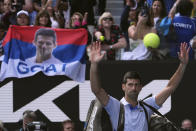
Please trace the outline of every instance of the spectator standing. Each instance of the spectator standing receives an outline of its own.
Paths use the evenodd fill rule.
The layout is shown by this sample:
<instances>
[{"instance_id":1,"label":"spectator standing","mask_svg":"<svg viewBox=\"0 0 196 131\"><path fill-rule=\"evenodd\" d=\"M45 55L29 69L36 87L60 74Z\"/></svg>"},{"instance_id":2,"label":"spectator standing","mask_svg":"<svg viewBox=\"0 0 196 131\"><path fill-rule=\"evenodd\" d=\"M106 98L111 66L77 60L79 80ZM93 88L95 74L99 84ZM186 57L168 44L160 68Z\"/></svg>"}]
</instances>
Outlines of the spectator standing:
<instances>
[{"instance_id":1,"label":"spectator standing","mask_svg":"<svg viewBox=\"0 0 196 131\"><path fill-rule=\"evenodd\" d=\"M177 12L179 12L179 15L175 15L173 19L172 24L173 24L177 39L176 37L176 39L177 43L173 44L171 48L171 57L173 58L177 58L178 56L177 54L180 50L180 44L176 44L178 43L185 42L189 44L187 45L191 45L189 43L192 38L196 35L196 22L195 20L191 18L192 8L193 10L193 5L192 1L188 0L177 0L177 3L179 4L175 4L176 8L177 8ZM191 47L191 49L189 53L190 60L194 58L194 52Z\"/></svg>"},{"instance_id":2,"label":"spectator standing","mask_svg":"<svg viewBox=\"0 0 196 131\"><path fill-rule=\"evenodd\" d=\"M53 8L52 4L51 4L47 6L47 11L50 17L51 25L52 28L57 28L64 27L64 20L63 22L64 18L62 21L59 17L61 16L59 14L55 14L54 8Z\"/></svg>"},{"instance_id":3,"label":"spectator standing","mask_svg":"<svg viewBox=\"0 0 196 131\"><path fill-rule=\"evenodd\" d=\"M55 8L56 10L56 6L59 1L60 0L33 0L32 3L33 1L33 6L36 11L38 12L42 10L45 10L46 9L48 5L52 5L54 9Z\"/></svg>"},{"instance_id":4,"label":"spectator standing","mask_svg":"<svg viewBox=\"0 0 196 131\"><path fill-rule=\"evenodd\" d=\"M157 51L158 51L160 55L160 59L168 59L169 57L170 48L170 44L167 39L168 39L168 38L164 36L162 30L160 28L160 24L162 21L162 19L167 17L167 14L164 2L163 0L154 0L152 4L151 11L151 15L153 16L154 20L154 26L156 29L157 33L159 36L160 40L160 44Z\"/></svg>"},{"instance_id":5,"label":"spectator standing","mask_svg":"<svg viewBox=\"0 0 196 131\"><path fill-rule=\"evenodd\" d=\"M129 26L134 25L136 25L137 21L136 14L136 10L137 9L133 8L133 4L131 0L126 0L127 2L126 1L126 6L125 6L122 14L121 15L120 28L121 28L123 33L124 33L127 43L127 48L126 46L125 50L129 50L130 46L129 45L129 41L128 30Z\"/></svg>"},{"instance_id":6,"label":"spectator standing","mask_svg":"<svg viewBox=\"0 0 196 131\"><path fill-rule=\"evenodd\" d=\"M167 16L166 10L165 7L163 0L154 0L151 8L151 15L153 16L154 20L154 25L155 27L158 26L162 19Z\"/></svg>"},{"instance_id":7,"label":"spectator standing","mask_svg":"<svg viewBox=\"0 0 196 131\"><path fill-rule=\"evenodd\" d=\"M143 41L144 36L149 33L156 33L156 28L155 30L153 22L153 18L150 14L150 12L148 8L138 8L137 10L137 14L136 16L138 20L136 24L137 25L131 25L128 29L129 41L130 47L130 51L124 52L122 59L123 60L147 60L152 59L152 55L151 50L150 50L144 46Z\"/></svg>"},{"instance_id":8,"label":"spectator standing","mask_svg":"<svg viewBox=\"0 0 196 131\"><path fill-rule=\"evenodd\" d=\"M38 26L51 27L52 22L51 22L49 13L45 10L41 10L37 15L35 20L35 24L33 25Z\"/></svg>"},{"instance_id":9,"label":"spectator standing","mask_svg":"<svg viewBox=\"0 0 196 131\"><path fill-rule=\"evenodd\" d=\"M33 4L34 6L33 0L25 0L25 5L24 3L23 10L24 10L28 12L30 21L30 25L34 25L35 24L35 20L36 18L37 12L34 7Z\"/></svg>"},{"instance_id":10,"label":"spectator standing","mask_svg":"<svg viewBox=\"0 0 196 131\"><path fill-rule=\"evenodd\" d=\"M5 25L8 30L9 26L9 25L14 24L15 26L16 22L16 15L15 10L12 9L12 4L11 0L4 0L4 8L3 6L4 11L3 15L1 21L2 19L2 21Z\"/></svg>"},{"instance_id":11,"label":"spectator standing","mask_svg":"<svg viewBox=\"0 0 196 131\"><path fill-rule=\"evenodd\" d=\"M34 11L31 13L33 13L32 15L35 20L34 22L34 26L35 24L36 18L34 17L38 15L37 12L42 12L44 10L48 10L46 11L50 10L51 13L51 6L53 11L54 10L53 12L58 12L58 6L61 0L25 0L27 1L31 1L30 3L32 4L29 4L33 7ZM58 15L53 16L55 15L52 14L49 14L51 20L50 20L52 23L50 27L57 27L57 25L56 20L59 24L59 27L64 28L64 25L61 24L64 22L64 19L60 19L59 15L57 14L59 13L54 13ZM49 6L49 10L48 8Z\"/></svg>"},{"instance_id":12,"label":"spectator standing","mask_svg":"<svg viewBox=\"0 0 196 131\"><path fill-rule=\"evenodd\" d=\"M59 20L62 22L63 20L64 24L62 28L69 28L70 22L70 15L71 11L70 13L71 9L70 2L67 0L60 0L58 6L57 7L57 11L55 13L60 17L58 18L62 20Z\"/></svg>"}]
</instances>

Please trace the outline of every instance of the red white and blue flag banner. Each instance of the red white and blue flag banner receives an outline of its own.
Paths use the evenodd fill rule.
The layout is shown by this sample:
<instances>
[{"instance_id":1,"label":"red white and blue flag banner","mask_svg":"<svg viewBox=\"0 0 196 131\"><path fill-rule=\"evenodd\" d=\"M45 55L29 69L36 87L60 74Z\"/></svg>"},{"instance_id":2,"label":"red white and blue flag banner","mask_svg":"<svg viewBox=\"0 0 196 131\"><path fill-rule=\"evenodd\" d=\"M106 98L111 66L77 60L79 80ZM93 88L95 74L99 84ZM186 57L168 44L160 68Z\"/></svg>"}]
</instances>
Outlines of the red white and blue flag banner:
<instances>
[{"instance_id":1,"label":"red white and blue flag banner","mask_svg":"<svg viewBox=\"0 0 196 131\"><path fill-rule=\"evenodd\" d=\"M40 62L36 62L38 56L38 50L43 53L47 54L47 49L39 49L34 43L35 35L36 31L45 27L31 26L20 26L12 25L9 29L3 42L4 53L4 57L2 61L0 73L0 82L7 78L11 77L22 78L32 76L41 71L46 75L50 76L59 75L65 75L74 80L82 83L85 79L85 72L86 66L85 59L86 61L85 54L86 47L88 36L86 29L62 29L44 28L46 29L50 29L54 31L56 36L56 46L52 49L50 58ZM50 46L46 39L46 42L42 41L39 41L40 46L42 44L46 46Z\"/></svg>"}]
</instances>

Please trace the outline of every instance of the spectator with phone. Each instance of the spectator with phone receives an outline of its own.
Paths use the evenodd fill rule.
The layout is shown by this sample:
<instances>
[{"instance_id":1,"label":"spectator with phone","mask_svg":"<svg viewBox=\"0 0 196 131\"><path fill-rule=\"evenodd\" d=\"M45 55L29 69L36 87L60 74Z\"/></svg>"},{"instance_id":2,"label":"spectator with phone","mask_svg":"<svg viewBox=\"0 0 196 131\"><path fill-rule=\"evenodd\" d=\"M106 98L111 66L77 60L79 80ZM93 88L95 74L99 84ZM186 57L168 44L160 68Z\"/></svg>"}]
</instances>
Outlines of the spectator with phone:
<instances>
[{"instance_id":1,"label":"spectator with phone","mask_svg":"<svg viewBox=\"0 0 196 131\"><path fill-rule=\"evenodd\" d=\"M157 33L153 23L153 18L150 14L150 12L148 8L138 8L137 11L137 16L136 16L138 20L136 24L137 25L131 25L128 30L130 49L129 51L125 52L124 53L122 59L123 60L148 60L152 59L152 55L151 51L154 51L149 48L146 48L143 43L143 39L146 34L151 33Z\"/></svg>"}]
</instances>

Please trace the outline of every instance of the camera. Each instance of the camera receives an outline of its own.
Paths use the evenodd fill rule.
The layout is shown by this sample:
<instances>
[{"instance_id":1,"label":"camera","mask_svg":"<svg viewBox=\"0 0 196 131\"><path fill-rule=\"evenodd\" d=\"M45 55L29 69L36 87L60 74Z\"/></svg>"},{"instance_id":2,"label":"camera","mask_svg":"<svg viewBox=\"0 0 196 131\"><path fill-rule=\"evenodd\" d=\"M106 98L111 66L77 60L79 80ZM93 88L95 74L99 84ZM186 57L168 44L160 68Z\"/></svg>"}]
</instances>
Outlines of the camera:
<instances>
[{"instance_id":1,"label":"camera","mask_svg":"<svg viewBox=\"0 0 196 131\"><path fill-rule=\"evenodd\" d=\"M145 17L149 15L149 8L150 8L147 2L145 0L143 4L142 4L140 8L141 9L140 13L141 11L141 16Z\"/></svg>"},{"instance_id":2,"label":"camera","mask_svg":"<svg viewBox=\"0 0 196 131\"><path fill-rule=\"evenodd\" d=\"M47 127L46 123L45 123L41 121L34 121L28 124L27 125L27 131L47 131Z\"/></svg>"},{"instance_id":3,"label":"camera","mask_svg":"<svg viewBox=\"0 0 196 131\"><path fill-rule=\"evenodd\" d=\"M148 12L147 8L142 8L141 11L141 16L145 17L148 16Z\"/></svg>"}]
</instances>

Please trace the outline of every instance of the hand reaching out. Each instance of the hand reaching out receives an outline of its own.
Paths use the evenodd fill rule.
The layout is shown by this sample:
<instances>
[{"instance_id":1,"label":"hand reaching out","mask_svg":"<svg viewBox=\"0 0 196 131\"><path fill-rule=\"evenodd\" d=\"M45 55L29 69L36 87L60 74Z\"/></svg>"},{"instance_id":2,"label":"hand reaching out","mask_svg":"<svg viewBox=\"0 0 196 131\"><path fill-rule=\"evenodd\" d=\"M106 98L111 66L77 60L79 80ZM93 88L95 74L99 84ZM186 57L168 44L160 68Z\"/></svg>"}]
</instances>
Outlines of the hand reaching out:
<instances>
[{"instance_id":1,"label":"hand reaching out","mask_svg":"<svg viewBox=\"0 0 196 131\"><path fill-rule=\"evenodd\" d=\"M131 6L132 2L131 4L130 0L126 0L126 4L127 6Z\"/></svg>"},{"instance_id":2,"label":"hand reaching out","mask_svg":"<svg viewBox=\"0 0 196 131\"><path fill-rule=\"evenodd\" d=\"M83 27L85 25L87 25L88 13L89 12L85 12L82 22Z\"/></svg>"},{"instance_id":3,"label":"hand reaching out","mask_svg":"<svg viewBox=\"0 0 196 131\"><path fill-rule=\"evenodd\" d=\"M185 43L181 43L180 48L180 52L178 52L178 57L181 62L181 63L186 64L188 63L189 59L189 55L190 47L188 47L188 44L184 42Z\"/></svg>"},{"instance_id":4,"label":"hand reaching out","mask_svg":"<svg viewBox=\"0 0 196 131\"><path fill-rule=\"evenodd\" d=\"M91 45L90 48L91 52L90 55L90 59L91 63L99 63L103 58L105 54L103 53L101 53L101 42L97 41Z\"/></svg>"}]
</instances>

